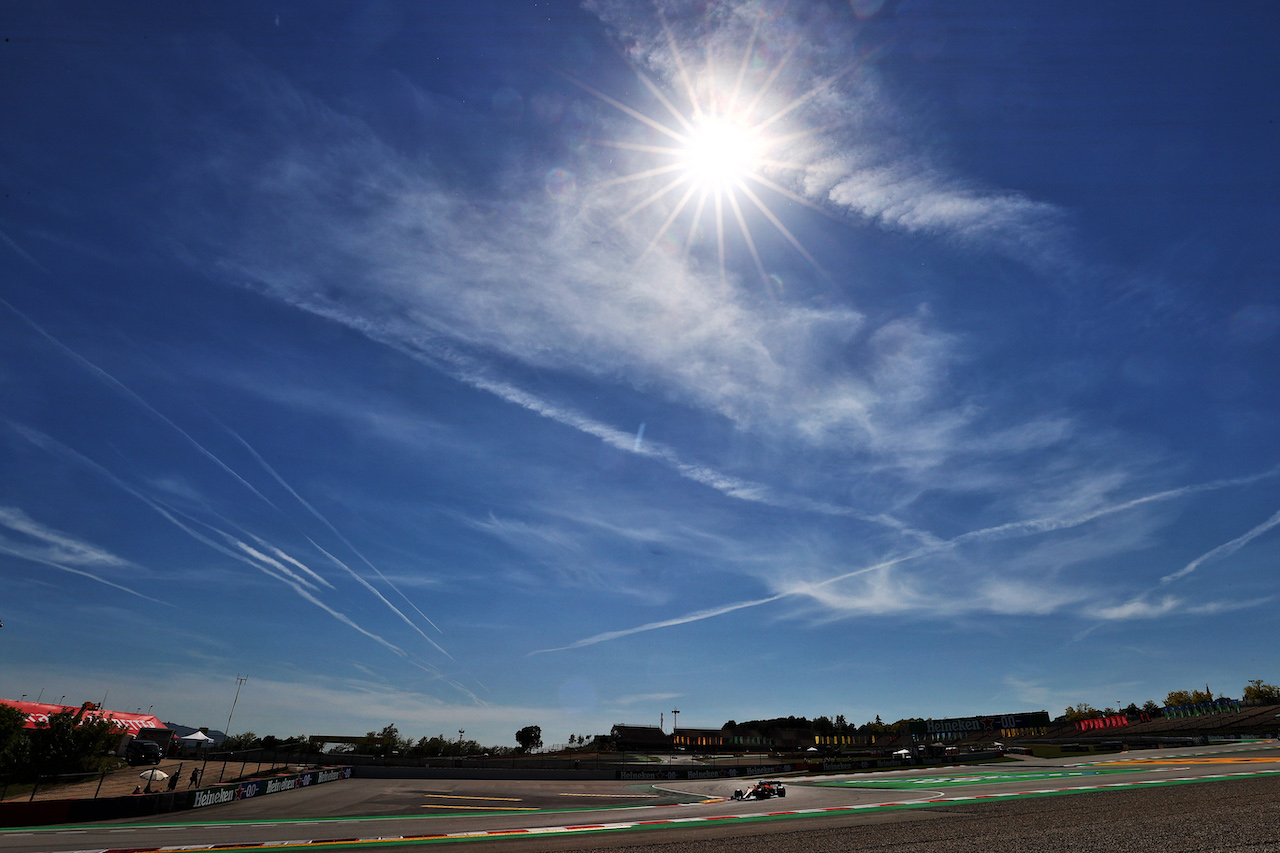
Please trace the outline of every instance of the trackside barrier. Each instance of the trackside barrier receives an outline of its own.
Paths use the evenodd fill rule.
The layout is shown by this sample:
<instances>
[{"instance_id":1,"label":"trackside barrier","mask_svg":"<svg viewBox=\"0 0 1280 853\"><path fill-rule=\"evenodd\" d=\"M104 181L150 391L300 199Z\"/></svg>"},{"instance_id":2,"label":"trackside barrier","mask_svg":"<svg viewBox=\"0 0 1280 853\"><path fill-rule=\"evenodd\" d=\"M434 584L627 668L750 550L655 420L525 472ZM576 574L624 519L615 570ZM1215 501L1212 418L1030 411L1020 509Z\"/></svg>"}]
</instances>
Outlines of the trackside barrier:
<instances>
[{"instance_id":1,"label":"trackside barrier","mask_svg":"<svg viewBox=\"0 0 1280 853\"><path fill-rule=\"evenodd\" d=\"M350 765L317 769L291 775L278 776L180 791L118 797L48 801L0 803L0 827L30 826L97 821L182 811L227 803L349 778L353 775Z\"/></svg>"},{"instance_id":2,"label":"trackside barrier","mask_svg":"<svg viewBox=\"0 0 1280 853\"><path fill-rule=\"evenodd\" d=\"M351 777L352 767L338 767L308 771L294 775L265 778L192 790L190 803L187 808L193 809L253 798Z\"/></svg>"}]
</instances>

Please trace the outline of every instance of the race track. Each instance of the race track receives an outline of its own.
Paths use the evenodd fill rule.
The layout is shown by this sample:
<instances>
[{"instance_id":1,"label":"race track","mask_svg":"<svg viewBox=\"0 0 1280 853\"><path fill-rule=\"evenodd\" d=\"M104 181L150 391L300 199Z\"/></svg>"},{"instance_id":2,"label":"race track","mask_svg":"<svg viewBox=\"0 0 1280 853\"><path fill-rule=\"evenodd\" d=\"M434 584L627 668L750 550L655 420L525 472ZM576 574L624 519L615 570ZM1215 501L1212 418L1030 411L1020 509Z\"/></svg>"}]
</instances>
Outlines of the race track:
<instances>
[{"instance_id":1,"label":"race track","mask_svg":"<svg viewBox=\"0 0 1280 853\"><path fill-rule=\"evenodd\" d=\"M880 850L925 851L1214 850L1280 851L1280 743L1268 742L1065 759L1019 761L964 768L927 768L788 780L786 798L740 802L725 800L743 780L660 783L357 779L183 814L183 821L157 820L0 831L0 852L43 853L58 851L241 849L302 850L375 850L465 842L467 850L696 850L771 851Z\"/></svg>"}]
</instances>

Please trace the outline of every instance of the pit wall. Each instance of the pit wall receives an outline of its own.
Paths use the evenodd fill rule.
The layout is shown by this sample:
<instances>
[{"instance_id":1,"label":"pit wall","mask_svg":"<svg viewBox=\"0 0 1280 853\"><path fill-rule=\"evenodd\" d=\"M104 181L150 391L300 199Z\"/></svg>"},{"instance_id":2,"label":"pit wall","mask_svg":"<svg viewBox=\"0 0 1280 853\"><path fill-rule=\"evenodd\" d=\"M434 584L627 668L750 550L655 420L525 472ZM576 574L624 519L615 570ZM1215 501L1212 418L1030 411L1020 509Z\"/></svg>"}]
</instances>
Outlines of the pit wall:
<instances>
[{"instance_id":1,"label":"pit wall","mask_svg":"<svg viewBox=\"0 0 1280 853\"><path fill-rule=\"evenodd\" d=\"M353 775L351 766L321 768L291 775L277 776L179 791L90 799L44 800L32 802L0 802L0 827L14 827L89 822L162 814L203 808L349 778Z\"/></svg>"}]
</instances>

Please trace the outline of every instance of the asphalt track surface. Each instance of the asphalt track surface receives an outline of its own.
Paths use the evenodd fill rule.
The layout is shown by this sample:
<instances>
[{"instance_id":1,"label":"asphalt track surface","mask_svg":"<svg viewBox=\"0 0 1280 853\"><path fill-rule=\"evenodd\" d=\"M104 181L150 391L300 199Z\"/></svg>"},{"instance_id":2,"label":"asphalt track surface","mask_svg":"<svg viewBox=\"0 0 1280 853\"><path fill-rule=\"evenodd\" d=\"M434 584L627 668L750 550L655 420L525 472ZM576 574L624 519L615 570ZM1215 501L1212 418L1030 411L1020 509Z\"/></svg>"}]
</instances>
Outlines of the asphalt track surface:
<instances>
[{"instance_id":1,"label":"asphalt track surface","mask_svg":"<svg viewBox=\"0 0 1280 853\"><path fill-rule=\"evenodd\" d=\"M465 843L465 851L629 850L638 853L682 853L687 850L784 853L856 850L964 853L1000 851L1280 851L1280 743L1268 742L1062 759L1023 761L947 769L927 768L788 780L786 798L758 802L725 800L742 779L660 783L466 780L350 780L182 814L181 821L162 818L36 829L0 830L0 851L19 853L103 850L389 850Z\"/></svg>"}]
</instances>

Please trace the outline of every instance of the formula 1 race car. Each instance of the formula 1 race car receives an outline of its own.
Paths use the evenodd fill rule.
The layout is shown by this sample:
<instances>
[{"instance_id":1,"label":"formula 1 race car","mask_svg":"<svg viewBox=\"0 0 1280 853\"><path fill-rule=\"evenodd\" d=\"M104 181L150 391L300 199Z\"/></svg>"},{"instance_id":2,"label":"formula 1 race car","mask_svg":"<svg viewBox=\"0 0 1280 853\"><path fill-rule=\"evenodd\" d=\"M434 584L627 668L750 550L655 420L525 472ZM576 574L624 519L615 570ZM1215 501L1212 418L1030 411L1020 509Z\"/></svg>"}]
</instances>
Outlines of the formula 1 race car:
<instances>
[{"instance_id":1,"label":"formula 1 race car","mask_svg":"<svg viewBox=\"0 0 1280 853\"><path fill-rule=\"evenodd\" d=\"M781 780L759 781L745 792L741 789L735 789L733 796L733 800L762 800L771 798L775 796L780 797L786 797L786 790Z\"/></svg>"}]
</instances>

